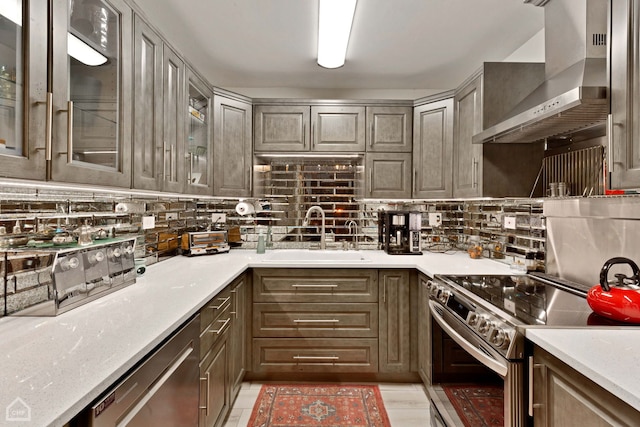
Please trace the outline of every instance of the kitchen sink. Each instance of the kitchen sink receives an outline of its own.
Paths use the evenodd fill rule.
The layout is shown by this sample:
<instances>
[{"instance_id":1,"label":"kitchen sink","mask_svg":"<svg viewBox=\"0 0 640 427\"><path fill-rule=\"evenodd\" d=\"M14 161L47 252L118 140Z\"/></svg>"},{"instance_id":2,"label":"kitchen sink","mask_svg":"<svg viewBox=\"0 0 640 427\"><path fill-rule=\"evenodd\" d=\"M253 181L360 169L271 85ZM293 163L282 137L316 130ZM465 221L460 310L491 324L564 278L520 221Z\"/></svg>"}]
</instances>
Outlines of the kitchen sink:
<instances>
[{"instance_id":1,"label":"kitchen sink","mask_svg":"<svg viewBox=\"0 0 640 427\"><path fill-rule=\"evenodd\" d=\"M307 250L284 250L276 250L268 252L261 261L265 263L281 263L285 262L300 263L328 263L332 264L349 263L362 263L371 262L370 258L362 252L358 251L326 250L315 250L311 249Z\"/></svg>"}]
</instances>

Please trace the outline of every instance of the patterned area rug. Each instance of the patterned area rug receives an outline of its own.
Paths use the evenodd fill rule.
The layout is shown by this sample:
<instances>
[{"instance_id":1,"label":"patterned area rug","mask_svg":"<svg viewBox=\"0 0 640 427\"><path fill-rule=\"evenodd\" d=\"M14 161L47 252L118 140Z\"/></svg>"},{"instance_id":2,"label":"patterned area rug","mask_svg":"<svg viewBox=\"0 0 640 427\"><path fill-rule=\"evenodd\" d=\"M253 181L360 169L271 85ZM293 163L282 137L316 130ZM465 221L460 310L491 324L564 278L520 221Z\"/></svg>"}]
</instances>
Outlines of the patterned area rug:
<instances>
[{"instance_id":1,"label":"patterned area rug","mask_svg":"<svg viewBox=\"0 0 640 427\"><path fill-rule=\"evenodd\" d=\"M357 427L391 427L389 422L378 387L374 385L332 385L304 384L288 385L277 384L273 385L263 385L253 410L248 427L309 427L313 426L334 427L352 426Z\"/></svg>"},{"instance_id":2,"label":"patterned area rug","mask_svg":"<svg viewBox=\"0 0 640 427\"><path fill-rule=\"evenodd\" d=\"M488 385L484 386L472 385L441 385L457 412L466 427L502 427L504 424L504 391L502 385Z\"/></svg>"}]
</instances>

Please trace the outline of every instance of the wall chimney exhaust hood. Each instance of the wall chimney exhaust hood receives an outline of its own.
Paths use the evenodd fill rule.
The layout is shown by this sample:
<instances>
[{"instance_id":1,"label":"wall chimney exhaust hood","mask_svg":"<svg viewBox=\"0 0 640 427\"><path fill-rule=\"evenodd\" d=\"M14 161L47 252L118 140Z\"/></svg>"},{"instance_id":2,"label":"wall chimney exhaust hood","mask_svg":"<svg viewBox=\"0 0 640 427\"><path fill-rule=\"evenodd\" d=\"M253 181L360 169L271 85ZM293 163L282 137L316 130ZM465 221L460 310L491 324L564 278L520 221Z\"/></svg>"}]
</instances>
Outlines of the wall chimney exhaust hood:
<instances>
[{"instance_id":1,"label":"wall chimney exhaust hood","mask_svg":"<svg viewBox=\"0 0 640 427\"><path fill-rule=\"evenodd\" d=\"M523 2L545 7L545 81L513 109L504 120L474 136L472 140L473 144L490 143L521 143L534 142L547 139L572 137L583 132L605 134L605 125L609 112L607 58L607 0L525 0Z\"/></svg>"}]
</instances>

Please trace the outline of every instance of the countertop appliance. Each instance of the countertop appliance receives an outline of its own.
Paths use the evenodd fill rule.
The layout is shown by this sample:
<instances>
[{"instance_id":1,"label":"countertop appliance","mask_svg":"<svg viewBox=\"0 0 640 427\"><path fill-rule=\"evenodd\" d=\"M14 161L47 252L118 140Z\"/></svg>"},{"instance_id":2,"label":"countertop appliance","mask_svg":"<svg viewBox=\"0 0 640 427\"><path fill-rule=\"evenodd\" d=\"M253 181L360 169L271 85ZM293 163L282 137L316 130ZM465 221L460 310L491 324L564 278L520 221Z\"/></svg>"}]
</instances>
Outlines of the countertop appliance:
<instances>
[{"instance_id":1,"label":"countertop appliance","mask_svg":"<svg viewBox=\"0 0 640 427\"><path fill-rule=\"evenodd\" d=\"M379 215L378 225L379 231L379 241L383 249L386 253L394 255L403 254L421 255L421 229L422 215L420 212L398 211L381 211Z\"/></svg>"},{"instance_id":2,"label":"countertop appliance","mask_svg":"<svg viewBox=\"0 0 640 427\"><path fill-rule=\"evenodd\" d=\"M118 238L98 240L89 245L80 246L74 242L58 245L46 243L1 250L0 255L3 266L0 270L3 276L5 304L2 308L7 315L28 316L55 316L119 289L134 283L136 279L135 260L135 249L136 237L122 239Z\"/></svg>"},{"instance_id":3,"label":"countertop appliance","mask_svg":"<svg viewBox=\"0 0 640 427\"><path fill-rule=\"evenodd\" d=\"M621 257L614 257L605 262L600 273L600 282L589 290L587 296L587 301L593 311L605 317L618 321L632 323L636 324L640 323L640 270L637 264L633 261L627 258ZM611 285L609 279L609 272L611 267L619 264L628 265L631 269L633 274L629 277L622 273L614 274L619 283Z\"/></svg>"},{"instance_id":4,"label":"countertop appliance","mask_svg":"<svg viewBox=\"0 0 640 427\"><path fill-rule=\"evenodd\" d=\"M138 427L157 426L198 427L199 379L199 334L200 314L193 318L122 381L104 394L85 414L90 427L117 426Z\"/></svg>"},{"instance_id":5,"label":"countertop appliance","mask_svg":"<svg viewBox=\"0 0 640 427\"><path fill-rule=\"evenodd\" d=\"M524 330L528 327L560 326L565 327L585 327L595 325L610 325L615 323L592 312L586 300L587 286L553 278L541 272L519 275L437 275L427 283L429 302L421 300L421 304L428 303L434 323L464 351L491 371L504 382L504 427L526 425L527 414L525 402L525 386L524 375L527 358L525 347ZM433 404L438 412L446 412L448 406L442 404L441 384L431 384L429 392ZM464 382L474 382L474 377L467 375ZM432 347L437 348L438 343L433 342Z\"/></svg>"},{"instance_id":6,"label":"countertop appliance","mask_svg":"<svg viewBox=\"0 0 640 427\"><path fill-rule=\"evenodd\" d=\"M189 232L183 234L181 238L181 248L182 254L189 256L198 255L214 254L226 252L230 251L226 230L217 230L213 231Z\"/></svg>"}]
</instances>

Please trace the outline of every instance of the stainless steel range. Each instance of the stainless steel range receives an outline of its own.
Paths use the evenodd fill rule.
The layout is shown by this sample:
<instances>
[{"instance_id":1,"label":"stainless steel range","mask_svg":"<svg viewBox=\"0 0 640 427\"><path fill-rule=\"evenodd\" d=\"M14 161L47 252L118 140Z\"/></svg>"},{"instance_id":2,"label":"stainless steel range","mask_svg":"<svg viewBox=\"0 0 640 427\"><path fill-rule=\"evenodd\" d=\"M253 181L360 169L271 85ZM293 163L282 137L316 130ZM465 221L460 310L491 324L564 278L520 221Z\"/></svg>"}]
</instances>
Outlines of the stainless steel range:
<instances>
[{"instance_id":1,"label":"stainless steel range","mask_svg":"<svg viewBox=\"0 0 640 427\"><path fill-rule=\"evenodd\" d=\"M451 406L443 397L442 387L447 382L502 382L504 386L504 426L522 426L528 423L526 400L526 357L524 331L526 327L547 326L582 327L597 324L611 324L607 320L593 313L586 302L586 290L583 286L565 281L561 282L542 275L526 274L522 275L437 275L426 284L433 327L441 329L442 333L432 333L433 370L443 363L435 360L439 351L450 355L458 350L440 349L447 346L445 340L452 341L488 371L488 375L472 373L460 376L447 374L446 368L439 374L435 372L429 392L432 401L433 413L440 416L440 423L446 425L445 418L451 419Z\"/></svg>"}]
</instances>

